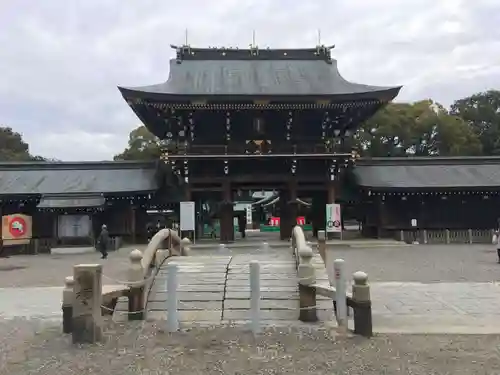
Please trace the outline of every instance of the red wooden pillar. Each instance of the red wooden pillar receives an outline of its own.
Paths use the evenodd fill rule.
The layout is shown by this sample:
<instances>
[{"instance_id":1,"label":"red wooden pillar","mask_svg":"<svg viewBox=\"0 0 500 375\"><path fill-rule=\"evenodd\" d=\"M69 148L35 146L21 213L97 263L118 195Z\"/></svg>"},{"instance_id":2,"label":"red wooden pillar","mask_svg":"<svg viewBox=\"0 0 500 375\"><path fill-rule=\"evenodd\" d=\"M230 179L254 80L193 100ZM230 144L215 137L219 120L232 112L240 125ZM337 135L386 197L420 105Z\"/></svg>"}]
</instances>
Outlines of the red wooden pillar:
<instances>
[{"instance_id":1,"label":"red wooden pillar","mask_svg":"<svg viewBox=\"0 0 500 375\"><path fill-rule=\"evenodd\" d=\"M220 215L220 239L222 243L229 243L234 241L234 209L232 199L232 194L231 185L229 181L225 181L223 185L222 194L222 201Z\"/></svg>"}]
</instances>

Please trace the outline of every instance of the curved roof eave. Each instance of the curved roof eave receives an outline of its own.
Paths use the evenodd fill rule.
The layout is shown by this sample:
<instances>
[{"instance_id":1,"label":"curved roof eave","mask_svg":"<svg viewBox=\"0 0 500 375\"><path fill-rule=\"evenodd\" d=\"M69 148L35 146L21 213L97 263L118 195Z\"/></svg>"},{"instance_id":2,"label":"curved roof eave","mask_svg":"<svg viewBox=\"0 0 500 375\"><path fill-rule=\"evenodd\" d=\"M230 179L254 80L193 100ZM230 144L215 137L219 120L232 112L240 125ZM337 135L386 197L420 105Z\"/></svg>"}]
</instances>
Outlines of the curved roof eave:
<instances>
[{"instance_id":1,"label":"curved roof eave","mask_svg":"<svg viewBox=\"0 0 500 375\"><path fill-rule=\"evenodd\" d=\"M138 87L118 87L125 98L137 98L159 100L182 100L199 98L226 99L236 100L240 98L259 97L263 98L276 97L299 100L305 97L346 99L363 98L381 99L385 101L391 101L399 92L402 86L390 87L365 85L350 82L343 78L338 69L336 59L331 62L296 60L290 61L276 60L253 60L241 61L237 60L219 61L185 61L181 63L171 60L169 77L166 82L154 85Z\"/></svg>"},{"instance_id":2,"label":"curved roof eave","mask_svg":"<svg viewBox=\"0 0 500 375\"><path fill-rule=\"evenodd\" d=\"M380 86L368 86L370 90L359 92L350 93L314 94L283 94L279 93L273 94L262 94L258 93L254 94L204 94L200 93L196 94L190 94L170 92L163 92L158 90L159 87L164 87L165 83L156 85L135 87L124 87L118 86L118 88L125 99L135 98L146 99L157 101L180 101L201 99L224 100L247 100L250 98L270 98L277 97L294 101L303 101L305 97L311 97L319 99L328 99L326 98L341 100L364 99L377 99L386 102L392 101L399 93L403 86L386 87ZM366 87L365 84L360 86Z\"/></svg>"}]
</instances>

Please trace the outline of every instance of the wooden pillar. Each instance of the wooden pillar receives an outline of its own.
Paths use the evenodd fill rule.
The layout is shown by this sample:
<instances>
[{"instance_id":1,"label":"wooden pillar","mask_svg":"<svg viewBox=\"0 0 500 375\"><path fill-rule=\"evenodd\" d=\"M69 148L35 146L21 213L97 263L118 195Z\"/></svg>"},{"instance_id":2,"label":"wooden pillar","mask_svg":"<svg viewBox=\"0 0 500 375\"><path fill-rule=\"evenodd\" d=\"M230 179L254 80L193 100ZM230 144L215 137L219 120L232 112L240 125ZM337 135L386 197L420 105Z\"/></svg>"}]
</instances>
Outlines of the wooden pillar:
<instances>
[{"instance_id":1,"label":"wooden pillar","mask_svg":"<svg viewBox=\"0 0 500 375\"><path fill-rule=\"evenodd\" d=\"M384 233L385 221L386 212L385 201L379 198L378 203L378 210L379 218L377 228L377 238L382 238Z\"/></svg>"},{"instance_id":2,"label":"wooden pillar","mask_svg":"<svg viewBox=\"0 0 500 375\"><path fill-rule=\"evenodd\" d=\"M230 181L226 181L223 185L222 194L222 199L220 219L220 239L222 243L229 243L234 241L234 223L233 219L234 215L234 211L232 199L232 193Z\"/></svg>"},{"instance_id":3,"label":"wooden pillar","mask_svg":"<svg viewBox=\"0 0 500 375\"><path fill-rule=\"evenodd\" d=\"M131 221L130 220L131 230L131 238L133 245L134 243L135 245L137 236L136 235L137 231L136 226L136 209L135 207L131 207L130 213L130 217Z\"/></svg>"},{"instance_id":4,"label":"wooden pillar","mask_svg":"<svg viewBox=\"0 0 500 375\"><path fill-rule=\"evenodd\" d=\"M291 231L292 229L289 224L289 215L290 215L288 202L289 202L290 193L288 189L282 189L279 194L280 228L280 240L286 240L290 239L291 235Z\"/></svg>"},{"instance_id":5,"label":"wooden pillar","mask_svg":"<svg viewBox=\"0 0 500 375\"><path fill-rule=\"evenodd\" d=\"M286 190L280 192L280 240L289 240L291 237L293 228L296 224L296 222L298 207L297 196L298 198L297 185L296 180L288 182Z\"/></svg>"},{"instance_id":6,"label":"wooden pillar","mask_svg":"<svg viewBox=\"0 0 500 375\"><path fill-rule=\"evenodd\" d=\"M298 196L298 185L296 180L291 180L288 185L289 195L290 198L288 202L288 225L289 231L287 239L291 238L293 229L295 227L298 214L298 204L297 200Z\"/></svg>"}]
</instances>

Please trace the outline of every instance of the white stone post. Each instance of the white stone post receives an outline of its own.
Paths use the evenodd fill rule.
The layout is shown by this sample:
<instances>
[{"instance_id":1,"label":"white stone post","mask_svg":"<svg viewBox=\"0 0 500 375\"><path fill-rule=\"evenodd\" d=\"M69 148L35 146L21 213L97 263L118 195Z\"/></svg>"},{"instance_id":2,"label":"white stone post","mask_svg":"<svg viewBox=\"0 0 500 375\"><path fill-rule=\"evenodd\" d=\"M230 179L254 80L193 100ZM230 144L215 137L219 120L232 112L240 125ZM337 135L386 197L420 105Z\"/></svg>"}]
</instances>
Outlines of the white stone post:
<instances>
[{"instance_id":1,"label":"white stone post","mask_svg":"<svg viewBox=\"0 0 500 375\"><path fill-rule=\"evenodd\" d=\"M347 329L347 312L346 289L345 267L345 263L343 259L336 259L334 262L334 275L336 294L336 304L337 320L338 326L342 329Z\"/></svg>"},{"instance_id":2,"label":"white stone post","mask_svg":"<svg viewBox=\"0 0 500 375\"><path fill-rule=\"evenodd\" d=\"M188 256L190 251L190 247L191 241L189 238L186 237L181 240L181 250L180 252L181 256Z\"/></svg>"},{"instance_id":3,"label":"white stone post","mask_svg":"<svg viewBox=\"0 0 500 375\"><path fill-rule=\"evenodd\" d=\"M65 278L65 285L63 290L62 303L63 325L63 333L71 333L72 331L73 310L74 296L74 280L73 276L69 276Z\"/></svg>"},{"instance_id":4,"label":"white stone post","mask_svg":"<svg viewBox=\"0 0 500 375\"><path fill-rule=\"evenodd\" d=\"M269 250L269 245L268 243L264 241L262 244L262 251L264 252L268 252Z\"/></svg>"},{"instance_id":5,"label":"white stone post","mask_svg":"<svg viewBox=\"0 0 500 375\"><path fill-rule=\"evenodd\" d=\"M72 343L96 343L102 339L102 328L103 322L101 310L102 300L102 265L98 264L80 264L74 266L74 290Z\"/></svg>"},{"instance_id":6,"label":"white stone post","mask_svg":"<svg viewBox=\"0 0 500 375\"><path fill-rule=\"evenodd\" d=\"M260 307L261 294L260 285L260 265L258 261L251 261L249 266L250 268L249 276L250 278L250 301L251 329L254 334L258 334L260 331L260 314L261 316Z\"/></svg>"},{"instance_id":7,"label":"white stone post","mask_svg":"<svg viewBox=\"0 0 500 375\"><path fill-rule=\"evenodd\" d=\"M468 234L469 244L472 244L473 242L473 240L472 229L468 229Z\"/></svg>"},{"instance_id":8,"label":"white stone post","mask_svg":"<svg viewBox=\"0 0 500 375\"><path fill-rule=\"evenodd\" d=\"M174 263L169 263L167 266L167 330L170 332L176 332L179 328L178 305L178 298L177 294L178 284L178 265Z\"/></svg>"}]
</instances>

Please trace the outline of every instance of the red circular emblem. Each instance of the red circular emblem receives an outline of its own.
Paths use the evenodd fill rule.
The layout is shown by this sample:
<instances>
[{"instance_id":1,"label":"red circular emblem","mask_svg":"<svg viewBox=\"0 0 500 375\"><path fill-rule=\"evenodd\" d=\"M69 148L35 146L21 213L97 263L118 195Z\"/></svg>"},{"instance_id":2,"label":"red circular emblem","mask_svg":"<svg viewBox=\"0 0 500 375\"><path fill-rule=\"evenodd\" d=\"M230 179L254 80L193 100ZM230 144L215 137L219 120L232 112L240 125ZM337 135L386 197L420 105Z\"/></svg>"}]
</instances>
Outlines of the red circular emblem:
<instances>
[{"instance_id":1,"label":"red circular emblem","mask_svg":"<svg viewBox=\"0 0 500 375\"><path fill-rule=\"evenodd\" d=\"M18 238L23 236L26 232L27 227L26 223L24 219L20 217L15 217L10 221L9 226L9 231L11 235L15 238Z\"/></svg>"}]
</instances>

